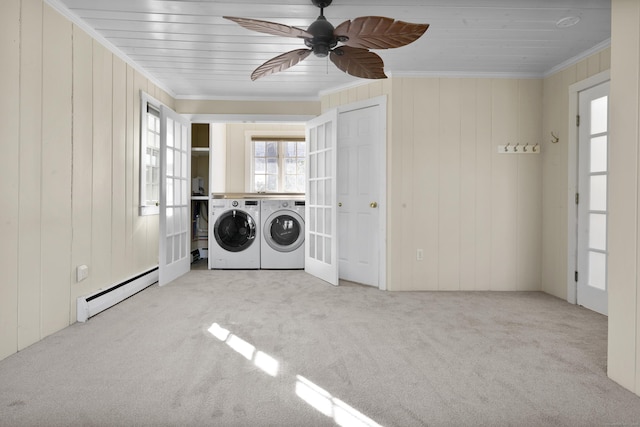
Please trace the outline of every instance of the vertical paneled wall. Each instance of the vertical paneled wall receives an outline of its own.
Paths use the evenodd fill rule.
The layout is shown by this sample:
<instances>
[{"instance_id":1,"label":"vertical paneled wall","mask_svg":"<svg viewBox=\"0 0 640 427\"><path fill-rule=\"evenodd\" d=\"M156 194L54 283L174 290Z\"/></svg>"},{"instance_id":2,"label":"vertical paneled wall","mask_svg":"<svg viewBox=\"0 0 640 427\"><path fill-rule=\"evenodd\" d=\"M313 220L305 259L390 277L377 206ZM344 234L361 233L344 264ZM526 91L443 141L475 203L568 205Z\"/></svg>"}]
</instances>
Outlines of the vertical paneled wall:
<instances>
[{"instance_id":1,"label":"vertical paneled wall","mask_svg":"<svg viewBox=\"0 0 640 427\"><path fill-rule=\"evenodd\" d=\"M569 118L569 86L610 68L610 49L607 48L545 78L543 91L542 174L543 179L542 184L544 199L542 216L543 220L543 237L542 282L544 291L563 299L567 299L567 273L569 266L568 253L568 215L569 203L573 203L568 194L568 166L569 162L568 141L568 128L573 120ZM559 143L551 143L551 131L559 138Z\"/></svg>"},{"instance_id":2,"label":"vertical paneled wall","mask_svg":"<svg viewBox=\"0 0 640 427\"><path fill-rule=\"evenodd\" d=\"M497 153L497 146L508 143L533 144L539 142L542 125L542 81L535 79L395 78L325 96L321 103L324 110L382 94L388 95L389 111L387 151L388 177L387 211L388 215L388 289L394 290L541 290L541 245L542 220L541 157L537 155L503 155ZM424 249L424 261L416 260L416 249Z\"/></svg>"},{"instance_id":3,"label":"vertical paneled wall","mask_svg":"<svg viewBox=\"0 0 640 427\"><path fill-rule=\"evenodd\" d=\"M2 151L0 158L1 215L0 268L3 272L0 282L0 359L5 357L72 323L75 319L75 299L128 278L157 265L158 247L158 216L138 217L139 145L139 93L142 89L171 107L174 101L139 73L40 0L8 0L0 5L0 82L2 86L0 140ZM75 268L83 263L89 266L89 278L79 283L75 282Z\"/></svg>"},{"instance_id":4,"label":"vertical paneled wall","mask_svg":"<svg viewBox=\"0 0 640 427\"><path fill-rule=\"evenodd\" d=\"M0 17L0 90L2 94L0 98L0 148L3 152L0 156L0 224L0 269L3 273L0 279L0 359L16 351L18 338L18 309L17 305L18 291L18 253L19 217L20 195L17 183L20 178L20 169L17 162L20 157L20 144L18 143L20 135L20 88L19 84L20 62L20 0L7 0L2 3Z\"/></svg>"}]
</instances>

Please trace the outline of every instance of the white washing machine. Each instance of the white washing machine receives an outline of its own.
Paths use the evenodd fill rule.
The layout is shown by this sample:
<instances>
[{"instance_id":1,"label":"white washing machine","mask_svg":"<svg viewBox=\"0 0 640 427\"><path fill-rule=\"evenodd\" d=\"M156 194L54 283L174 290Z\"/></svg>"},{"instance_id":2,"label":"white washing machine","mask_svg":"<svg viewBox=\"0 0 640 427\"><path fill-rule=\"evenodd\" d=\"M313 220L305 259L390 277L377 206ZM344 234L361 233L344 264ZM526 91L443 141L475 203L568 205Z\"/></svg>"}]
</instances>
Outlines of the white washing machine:
<instances>
[{"instance_id":1,"label":"white washing machine","mask_svg":"<svg viewBox=\"0 0 640 427\"><path fill-rule=\"evenodd\" d=\"M260 200L250 199L211 199L211 229L209 235L209 260L211 269L260 269Z\"/></svg>"},{"instance_id":2,"label":"white washing machine","mask_svg":"<svg viewBox=\"0 0 640 427\"><path fill-rule=\"evenodd\" d=\"M284 200L264 199L262 203L261 213L262 217L261 269L303 269L305 254L304 240L305 236L305 200Z\"/></svg>"}]
</instances>

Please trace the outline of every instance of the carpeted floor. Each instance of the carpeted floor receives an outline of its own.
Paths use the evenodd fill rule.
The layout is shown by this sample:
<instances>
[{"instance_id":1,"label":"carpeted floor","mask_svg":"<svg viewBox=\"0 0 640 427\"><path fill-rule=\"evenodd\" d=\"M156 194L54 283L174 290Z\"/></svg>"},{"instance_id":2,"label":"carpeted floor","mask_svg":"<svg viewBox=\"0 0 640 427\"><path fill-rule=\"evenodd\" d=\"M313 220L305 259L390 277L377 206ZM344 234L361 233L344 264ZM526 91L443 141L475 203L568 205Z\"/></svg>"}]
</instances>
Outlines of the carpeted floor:
<instances>
[{"instance_id":1,"label":"carpeted floor","mask_svg":"<svg viewBox=\"0 0 640 427\"><path fill-rule=\"evenodd\" d=\"M574 426L637 425L640 421L640 398L606 378L607 318L542 293L388 292L346 283L336 289L300 271L213 271L199 269L162 288L154 286L82 324L76 324L0 362L0 426L319 426L323 425L386 426Z\"/></svg>"}]
</instances>

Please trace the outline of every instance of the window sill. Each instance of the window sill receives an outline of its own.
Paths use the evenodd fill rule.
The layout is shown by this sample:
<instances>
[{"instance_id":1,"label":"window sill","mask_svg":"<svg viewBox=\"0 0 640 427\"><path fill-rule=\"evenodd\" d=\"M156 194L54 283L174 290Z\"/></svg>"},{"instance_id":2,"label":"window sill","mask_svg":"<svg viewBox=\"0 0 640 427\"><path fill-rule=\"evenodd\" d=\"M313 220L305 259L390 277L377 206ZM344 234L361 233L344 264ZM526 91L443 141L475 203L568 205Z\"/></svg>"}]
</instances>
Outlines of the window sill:
<instances>
[{"instance_id":1,"label":"window sill","mask_svg":"<svg viewBox=\"0 0 640 427\"><path fill-rule=\"evenodd\" d=\"M139 216L159 215L159 206L140 206L139 209Z\"/></svg>"}]
</instances>

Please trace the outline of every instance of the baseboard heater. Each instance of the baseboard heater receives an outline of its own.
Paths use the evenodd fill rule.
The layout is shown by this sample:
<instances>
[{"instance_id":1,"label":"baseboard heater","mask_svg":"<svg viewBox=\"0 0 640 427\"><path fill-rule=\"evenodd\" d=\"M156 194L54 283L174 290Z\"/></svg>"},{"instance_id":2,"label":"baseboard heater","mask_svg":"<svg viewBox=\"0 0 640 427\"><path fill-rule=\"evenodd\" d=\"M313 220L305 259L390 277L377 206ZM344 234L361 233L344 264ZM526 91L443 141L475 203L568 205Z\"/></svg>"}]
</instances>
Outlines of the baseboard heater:
<instances>
[{"instance_id":1,"label":"baseboard heater","mask_svg":"<svg viewBox=\"0 0 640 427\"><path fill-rule=\"evenodd\" d=\"M159 272L159 267L154 268L106 289L103 289L89 295L77 298L77 322L85 322L91 317L107 309L129 297L158 282Z\"/></svg>"}]
</instances>

